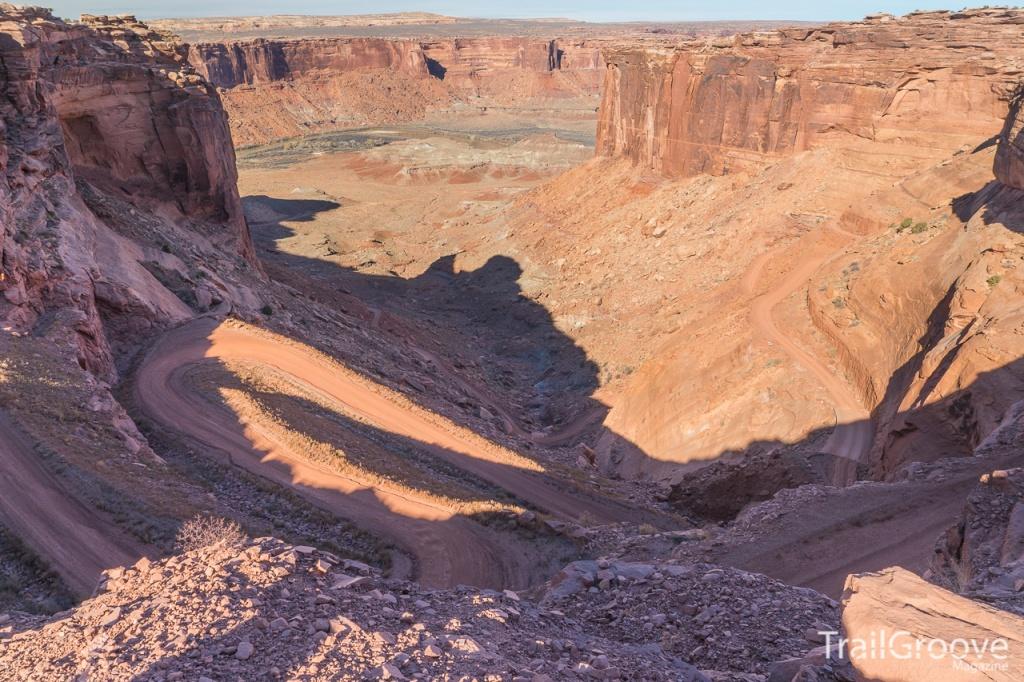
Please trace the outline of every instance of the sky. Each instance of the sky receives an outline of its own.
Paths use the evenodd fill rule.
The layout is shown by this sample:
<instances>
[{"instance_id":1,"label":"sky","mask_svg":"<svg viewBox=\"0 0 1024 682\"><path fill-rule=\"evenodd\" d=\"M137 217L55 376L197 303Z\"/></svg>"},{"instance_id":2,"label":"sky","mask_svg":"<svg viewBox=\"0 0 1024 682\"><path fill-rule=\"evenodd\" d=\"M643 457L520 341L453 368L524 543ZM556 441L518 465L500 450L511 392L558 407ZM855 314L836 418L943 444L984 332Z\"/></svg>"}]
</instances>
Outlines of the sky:
<instances>
[{"instance_id":1,"label":"sky","mask_svg":"<svg viewBox=\"0 0 1024 682\"><path fill-rule=\"evenodd\" d=\"M964 2L943 4L941 0L929 0L922 6L919 0L834 0L811 2L806 0L647 0L638 3L627 0L518 0L511 2L473 2L468 0L141 0L33 0L25 4L49 5L59 17L76 18L82 13L106 14L131 13L141 18L285 14L323 14L334 15L413 11L426 11L455 16L501 18L563 17L587 21L654 21L721 19L854 20L879 11L902 14L918 9L960 9ZM13 0L19 5L26 0Z\"/></svg>"}]
</instances>

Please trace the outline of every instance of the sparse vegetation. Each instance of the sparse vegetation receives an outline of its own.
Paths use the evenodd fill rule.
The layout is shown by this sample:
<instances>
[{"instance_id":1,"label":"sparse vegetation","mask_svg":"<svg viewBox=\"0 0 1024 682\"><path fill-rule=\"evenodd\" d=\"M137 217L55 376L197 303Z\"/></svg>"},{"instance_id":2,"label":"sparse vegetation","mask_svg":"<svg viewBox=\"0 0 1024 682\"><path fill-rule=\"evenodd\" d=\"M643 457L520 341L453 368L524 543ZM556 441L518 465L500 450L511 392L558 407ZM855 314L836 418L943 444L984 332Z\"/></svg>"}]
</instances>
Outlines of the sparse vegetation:
<instances>
[{"instance_id":1,"label":"sparse vegetation","mask_svg":"<svg viewBox=\"0 0 1024 682\"><path fill-rule=\"evenodd\" d=\"M214 516L196 516L182 523L175 540L175 548L182 552L187 552L220 544L230 548L241 545L248 537L235 521Z\"/></svg>"},{"instance_id":2,"label":"sparse vegetation","mask_svg":"<svg viewBox=\"0 0 1024 682\"><path fill-rule=\"evenodd\" d=\"M911 227L914 223L913 219L908 217L903 219L899 224L897 232L901 232Z\"/></svg>"},{"instance_id":3,"label":"sparse vegetation","mask_svg":"<svg viewBox=\"0 0 1024 682\"><path fill-rule=\"evenodd\" d=\"M922 222L918 222L912 226L911 231L912 234L919 234L927 231L928 227L926 223Z\"/></svg>"},{"instance_id":4,"label":"sparse vegetation","mask_svg":"<svg viewBox=\"0 0 1024 682\"><path fill-rule=\"evenodd\" d=\"M272 307L268 304L263 306L260 310L263 315L268 317L273 315L274 311Z\"/></svg>"},{"instance_id":5,"label":"sparse vegetation","mask_svg":"<svg viewBox=\"0 0 1024 682\"><path fill-rule=\"evenodd\" d=\"M986 280L989 287L993 288L999 284L1001 280L1001 276L997 274L991 276Z\"/></svg>"},{"instance_id":6,"label":"sparse vegetation","mask_svg":"<svg viewBox=\"0 0 1024 682\"><path fill-rule=\"evenodd\" d=\"M73 597L59 577L31 550L16 536L0 525L0 612L12 609L39 614L50 614L69 607L74 603Z\"/></svg>"}]
</instances>

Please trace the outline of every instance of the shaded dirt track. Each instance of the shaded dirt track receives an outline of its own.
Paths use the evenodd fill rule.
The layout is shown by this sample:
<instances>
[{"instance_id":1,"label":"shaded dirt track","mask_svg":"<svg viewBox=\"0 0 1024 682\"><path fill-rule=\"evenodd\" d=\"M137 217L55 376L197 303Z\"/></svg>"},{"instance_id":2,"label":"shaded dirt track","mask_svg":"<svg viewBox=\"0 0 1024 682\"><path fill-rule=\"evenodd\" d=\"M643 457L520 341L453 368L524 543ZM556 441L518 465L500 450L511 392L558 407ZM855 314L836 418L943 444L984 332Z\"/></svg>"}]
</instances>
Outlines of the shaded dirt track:
<instances>
[{"instance_id":1,"label":"shaded dirt track","mask_svg":"<svg viewBox=\"0 0 1024 682\"><path fill-rule=\"evenodd\" d=\"M257 424L242 425L230 412L213 408L209 400L195 394L183 378L188 368L206 359L236 360L272 368L306 388L328 398L349 414L377 428L413 440L433 454L512 493L520 499L564 518L580 518L583 514L600 521L631 519L638 513L612 502L569 490L511 460L502 450L433 414L395 400L363 378L346 371L309 348L210 318L202 318L168 333L153 346L139 368L135 382L136 400L141 410L154 421L228 456L232 463L282 485L293 487L313 503L395 542L418 560L417 578L429 586L443 586L461 583L489 586L525 586L536 560L520 548L503 543L498 534L437 504L412 498L408 494L362 483L292 451Z\"/></svg>"},{"instance_id":2,"label":"shaded dirt track","mask_svg":"<svg viewBox=\"0 0 1024 682\"><path fill-rule=\"evenodd\" d=\"M836 495L808 502L798 514L785 514L759 538L711 552L710 560L766 574L790 584L812 588L836 598L841 595L847 575L886 568L897 565L920 574L927 568L938 537L958 519L968 494L977 483L978 471L967 471L944 481L926 481L897 485L881 484L843 489ZM999 465L994 462L978 463L979 470Z\"/></svg>"},{"instance_id":3,"label":"shaded dirt track","mask_svg":"<svg viewBox=\"0 0 1024 682\"><path fill-rule=\"evenodd\" d=\"M131 565L146 552L143 545L128 538L113 524L107 522L63 490L62 486L43 466L30 444L7 420L6 416L0 415L0 488L4 491L0 499L0 518L7 527L45 560L62 578L75 595L86 598L92 594L102 570L117 566Z\"/></svg>"}]
</instances>

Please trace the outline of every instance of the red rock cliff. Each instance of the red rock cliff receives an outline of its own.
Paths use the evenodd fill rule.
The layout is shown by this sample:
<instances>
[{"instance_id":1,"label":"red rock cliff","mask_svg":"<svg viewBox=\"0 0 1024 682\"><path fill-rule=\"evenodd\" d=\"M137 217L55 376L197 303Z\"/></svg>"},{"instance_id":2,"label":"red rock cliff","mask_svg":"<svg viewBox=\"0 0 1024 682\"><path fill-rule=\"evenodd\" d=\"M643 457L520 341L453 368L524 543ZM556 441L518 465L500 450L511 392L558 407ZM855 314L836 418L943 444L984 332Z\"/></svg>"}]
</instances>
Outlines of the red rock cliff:
<instances>
[{"instance_id":1,"label":"red rock cliff","mask_svg":"<svg viewBox=\"0 0 1024 682\"><path fill-rule=\"evenodd\" d=\"M1011 105L1010 112L1000 136L994 169L997 178L1004 184L1014 188L1024 190L1024 81L1021 86L1015 94Z\"/></svg>"},{"instance_id":2,"label":"red rock cliff","mask_svg":"<svg viewBox=\"0 0 1024 682\"><path fill-rule=\"evenodd\" d=\"M815 29L789 29L657 48L613 47L606 50L607 69L598 132L598 155L624 157L665 175L721 174L754 162L812 148L832 133L845 133L876 140L899 139L934 148L951 149L999 131L1005 114L1008 94L1020 78L1024 47L1019 39L1024 16L1020 10L994 9L954 13L919 13L900 18L881 16L854 23L834 24Z\"/></svg>"},{"instance_id":3,"label":"red rock cliff","mask_svg":"<svg viewBox=\"0 0 1024 682\"><path fill-rule=\"evenodd\" d=\"M259 144L273 139L347 127L421 120L432 111L446 111L453 103L466 102L485 106L492 103L511 106L537 99L597 98L604 69L599 47L591 41L485 37L450 39L421 42L373 38L349 38L282 40L264 39L191 45L187 57L198 72L219 88L230 117L234 140L239 145Z\"/></svg>"},{"instance_id":4,"label":"red rock cliff","mask_svg":"<svg viewBox=\"0 0 1024 682\"><path fill-rule=\"evenodd\" d=\"M360 69L387 69L424 77L428 76L425 59L419 44L413 41L366 38L276 41L261 39L231 43L204 43L190 46L188 53L190 62L206 79L217 87L226 88L264 83L305 76L315 71L352 71Z\"/></svg>"},{"instance_id":5,"label":"red rock cliff","mask_svg":"<svg viewBox=\"0 0 1024 682\"><path fill-rule=\"evenodd\" d=\"M13 332L33 332L69 348L81 366L108 380L115 376L113 357L119 330L136 334L189 317L191 308L152 272L189 272L184 258L171 253L174 242L188 243L192 252L208 247L234 262L247 259L249 270L255 261L237 190L234 157L225 115L213 88L183 65L174 45L131 19L86 18L86 24L65 24L43 10L0 5L0 165L4 171L0 185L0 296L0 322ZM219 276L210 276L187 296L199 308L230 297Z\"/></svg>"}]
</instances>

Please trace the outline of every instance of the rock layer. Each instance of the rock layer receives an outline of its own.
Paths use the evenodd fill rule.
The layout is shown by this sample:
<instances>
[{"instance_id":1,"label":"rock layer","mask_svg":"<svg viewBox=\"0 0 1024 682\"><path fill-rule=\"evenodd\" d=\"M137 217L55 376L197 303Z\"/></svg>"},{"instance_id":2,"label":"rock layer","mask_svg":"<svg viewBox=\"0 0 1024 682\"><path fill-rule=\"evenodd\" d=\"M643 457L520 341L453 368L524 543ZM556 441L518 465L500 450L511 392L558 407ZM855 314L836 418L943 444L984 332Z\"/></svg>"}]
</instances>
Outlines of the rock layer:
<instances>
[{"instance_id":1,"label":"rock layer","mask_svg":"<svg viewBox=\"0 0 1024 682\"><path fill-rule=\"evenodd\" d=\"M892 568L878 573L849 576L847 581L842 620L845 636L849 641L847 652L855 669L862 679L905 681L934 679L953 682L980 679L1009 682L1019 678L1019 672L1024 663L1024 619L955 595L932 585L903 569Z\"/></svg>"},{"instance_id":2,"label":"rock layer","mask_svg":"<svg viewBox=\"0 0 1024 682\"><path fill-rule=\"evenodd\" d=\"M918 13L899 18L883 15L858 22L744 35L652 50L625 46L607 49L608 69L598 131L598 152L605 156L625 156L637 164L668 175L719 174L824 144L832 133L843 132L878 141L897 141L950 150L995 134L1004 119L1008 95L1020 77L1024 54L1017 39L1024 17L1019 10L994 9L954 13L944 12Z\"/></svg>"},{"instance_id":3,"label":"rock layer","mask_svg":"<svg viewBox=\"0 0 1024 682\"><path fill-rule=\"evenodd\" d=\"M200 43L188 47L188 59L198 72L221 89L230 117L236 145L261 144L276 138L347 127L421 120L429 112L458 104L521 104L534 99L596 98L604 67L596 44L583 40L555 40L509 37L417 41L379 38L349 38L274 40L261 39L221 43Z\"/></svg>"},{"instance_id":4,"label":"rock layer","mask_svg":"<svg viewBox=\"0 0 1024 682\"><path fill-rule=\"evenodd\" d=\"M127 18L110 24L66 25L42 11L4 6L0 18L3 79L7 84L2 102L4 145L0 160L7 170L0 200L4 223L0 318L14 329L30 330L49 308L72 310L71 338L78 347L79 362L101 377L113 376L113 361L100 312L162 322L181 320L188 308L140 264L142 253L105 225L86 207L84 199L98 191L129 201L145 212L163 211L174 222L204 222L210 240L254 263L252 248L237 192L235 167L225 117L215 94L200 77L183 72L173 45ZM75 182L87 182L89 189L81 193Z\"/></svg>"}]
</instances>

